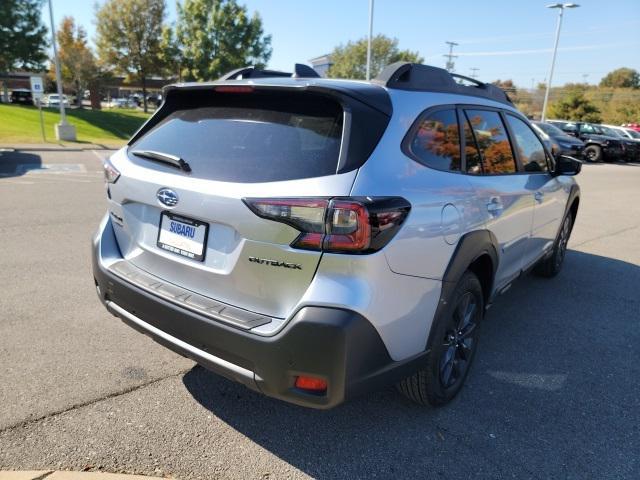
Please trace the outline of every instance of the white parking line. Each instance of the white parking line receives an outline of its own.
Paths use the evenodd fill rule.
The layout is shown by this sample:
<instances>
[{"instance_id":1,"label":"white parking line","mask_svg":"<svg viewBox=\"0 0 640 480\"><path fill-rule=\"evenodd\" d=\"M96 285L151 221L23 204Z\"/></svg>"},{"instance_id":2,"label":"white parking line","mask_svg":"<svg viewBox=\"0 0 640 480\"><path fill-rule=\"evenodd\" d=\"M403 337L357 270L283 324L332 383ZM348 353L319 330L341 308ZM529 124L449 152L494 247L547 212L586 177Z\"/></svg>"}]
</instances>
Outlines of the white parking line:
<instances>
[{"instance_id":1,"label":"white parking line","mask_svg":"<svg viewBox=\"0 0 640 480\"><path fill-rule=\"evenodd\" d=\"M99 160L102 163L110 153L110 151L109 150L106 156L102 156L95 150L91 150L91 151Z\"/></svg>"}]
</instances>

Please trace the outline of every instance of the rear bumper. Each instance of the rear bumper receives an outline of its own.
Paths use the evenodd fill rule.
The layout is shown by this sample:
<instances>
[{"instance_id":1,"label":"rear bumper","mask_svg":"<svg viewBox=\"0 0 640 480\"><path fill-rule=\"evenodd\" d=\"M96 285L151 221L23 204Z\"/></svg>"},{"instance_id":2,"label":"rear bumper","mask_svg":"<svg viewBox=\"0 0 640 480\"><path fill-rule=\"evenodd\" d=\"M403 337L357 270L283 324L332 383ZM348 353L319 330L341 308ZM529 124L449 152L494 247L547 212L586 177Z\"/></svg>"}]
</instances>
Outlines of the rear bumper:
<instances>
[{"instance_id":1,"label":"rear bumper","mask_svg":"<svg viewBox=\"0 0 640 480\"><path fill-rule=\"evenodd\" d=\"M395 382L415 371L424 360L425 352L400 362L393 361L377 331L367 319L355 312L338 308L304 307L274 336L262 336L214 320L140 288L110 270L109 264L115 254L113 233L110 221L106 218L93 242L93 273L100 299L108 310L127 324L181 355L191 358L208 369L269 396L307 407L329 408L357 395ZM299 390L294 385L296 376L303 374L323 378L328 384L326 394L318 395Z\"/></svg>"}]
</instances>

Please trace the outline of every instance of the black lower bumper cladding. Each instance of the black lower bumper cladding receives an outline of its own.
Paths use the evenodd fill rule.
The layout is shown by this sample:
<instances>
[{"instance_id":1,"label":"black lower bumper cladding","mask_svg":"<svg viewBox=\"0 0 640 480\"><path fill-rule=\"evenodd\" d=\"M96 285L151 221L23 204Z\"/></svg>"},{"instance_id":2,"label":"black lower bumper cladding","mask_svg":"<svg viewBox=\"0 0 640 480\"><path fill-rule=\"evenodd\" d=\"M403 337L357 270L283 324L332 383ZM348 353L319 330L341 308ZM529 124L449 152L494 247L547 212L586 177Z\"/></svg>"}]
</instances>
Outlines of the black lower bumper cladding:
<instances>
[{"instance_id":1,"label":"black lower bumper cladding","mask_svg":"<svg viewBox=\"0 0 640 480\"><path fill-rule=\"evenodd\" d=\"M179 354L189 357L209 369L269 396L304 406L318 408L329 408L357 395L395 382L412 373L424 356L413 357L409 361L393 362L378 333L368 320L355 312L336 308L308 307L301 309L282 331L271 337L261 336L205 317L143 290L128 282L101 265L98 246L94 246L93 270L99 296L108 310L129 325ZM320 395L297 389L294 385L297 375L310 375L327 380L327 393Z\"/></svg>"}]
</instances>

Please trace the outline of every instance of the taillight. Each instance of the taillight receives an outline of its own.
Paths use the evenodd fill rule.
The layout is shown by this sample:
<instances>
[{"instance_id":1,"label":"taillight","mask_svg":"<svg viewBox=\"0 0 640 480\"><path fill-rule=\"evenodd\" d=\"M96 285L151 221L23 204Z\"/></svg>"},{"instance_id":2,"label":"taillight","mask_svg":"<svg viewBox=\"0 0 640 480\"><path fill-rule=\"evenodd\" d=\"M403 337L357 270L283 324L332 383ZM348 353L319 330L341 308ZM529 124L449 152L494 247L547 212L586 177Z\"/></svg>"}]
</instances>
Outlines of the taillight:
<instances>
[{"instance_id":1,"label":"taillight","mask_svg":"<svg viewBox=\"0 0 640 480\"><path fill-rule=\"evenodd\" d=\"M410 205L405 199L398 197L349 197L347 198L265 198L261 199L249 198L243 200L254 213L263 218L287 224L300 231L300 235L290 244L295 248L341 253L370 253L380 250L389 242L404 221L410 209Z\"/></svg>"},{"instance_id":2,"label":"taillight","mask_svg":"<svg viewBox=\"0 0 640 480\"><path fill-rule=\"evenodd\" d=\"M103 165L103 170L105 181L110 184L114 183L119 179L120 173L113 165L109 159L105 159Z\"/></svg>"}]
</instances>

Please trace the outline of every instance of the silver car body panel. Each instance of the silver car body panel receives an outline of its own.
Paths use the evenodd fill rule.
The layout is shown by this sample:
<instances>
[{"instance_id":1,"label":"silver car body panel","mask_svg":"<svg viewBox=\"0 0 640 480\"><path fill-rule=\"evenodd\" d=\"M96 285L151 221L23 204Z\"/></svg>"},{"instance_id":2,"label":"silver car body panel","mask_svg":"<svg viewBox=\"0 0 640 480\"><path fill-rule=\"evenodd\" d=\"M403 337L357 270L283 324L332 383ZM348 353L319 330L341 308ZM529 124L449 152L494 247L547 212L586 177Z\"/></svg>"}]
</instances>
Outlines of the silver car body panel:
<instances>
[{"instance_id":1,"label":"silver car body panel","mask_svg":"<svg viewBox=\"0 0 640 480\"><path fill-rule=\"evenodd\" d=\"M539 173L498 176L475 176L434 170L416 162L402 153L401 142L409 128L422 111L436 105L483 105L517 111L504 104L468 96L437 93L388 90L394 112L386 130L367 162L361 168L339 175L269 183L231 183L191 178L163 165L151 162L143 166L131 163L124 148L110 158L122 175L110 189L109 211L114 215L101 224L102 233L112 225L122 257L142 270L206 297L275 319L252 330L256 335L274 335L304 306L325 306L351 309L365 316L379 333L393 360L403 360L424 350L440 295L443 276L461 237L468 232L489 229L499 241L499 263L494 290L501 288L550 249L558 231L574 178ZM368 255L343 255L293 249L289 245L300 232L287 225L259 218L240 200L244 197L268 197L349 196L401 196L410 202L412 208L400 231L382 251ZM161 187L173 189L181 200L171 211L210 223L209 238L204 262L198 262L167 252L156 246L160 213L168 209L160 204L155 195ZM302 269L291 270L248 262L250 256L297 263Z\"/></svg>"}]
</instances>

